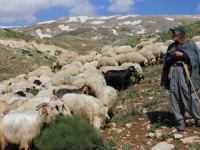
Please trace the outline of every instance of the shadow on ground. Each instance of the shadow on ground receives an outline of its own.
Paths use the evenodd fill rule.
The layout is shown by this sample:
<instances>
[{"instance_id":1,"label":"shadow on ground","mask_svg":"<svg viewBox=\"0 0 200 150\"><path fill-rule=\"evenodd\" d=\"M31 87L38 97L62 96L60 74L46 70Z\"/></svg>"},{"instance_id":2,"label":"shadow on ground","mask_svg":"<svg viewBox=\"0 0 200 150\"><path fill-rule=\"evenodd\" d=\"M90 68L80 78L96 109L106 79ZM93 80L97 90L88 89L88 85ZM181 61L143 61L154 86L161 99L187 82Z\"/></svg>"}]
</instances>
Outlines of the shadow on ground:
<instances>
[{"instance_id":1,"label":"shadow on ground","mask_svg":"<svg viewBox=\"0 0 200 150\"><path fill-rule=\"evenodd\" d=\"M159 124L163 126L170 127L174 126L175 125L174 118L173 114L170 112L163 112L159 111L156 111L152 112L148 112L147 115L148 119L150 120L151 124Z\"/></svg>"}]
</instances>

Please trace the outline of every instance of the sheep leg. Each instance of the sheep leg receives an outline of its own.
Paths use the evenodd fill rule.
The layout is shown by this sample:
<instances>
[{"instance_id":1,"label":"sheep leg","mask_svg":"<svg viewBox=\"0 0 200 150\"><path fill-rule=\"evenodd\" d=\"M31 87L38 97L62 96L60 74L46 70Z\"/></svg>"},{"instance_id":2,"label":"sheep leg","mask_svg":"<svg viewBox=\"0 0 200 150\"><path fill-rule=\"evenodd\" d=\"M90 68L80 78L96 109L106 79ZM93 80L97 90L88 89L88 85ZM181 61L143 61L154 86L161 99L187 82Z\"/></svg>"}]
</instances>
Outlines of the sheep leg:
<instances>
[{"instance_id":1,"label":"sheep leg","mask_svg":"<svg viewBox=\"0 0 200 150\"><path fill-rule=\"evenodd\" d=\"M6 142L4 138L1 137L0 142L1 140L1 150L5 150L6 146Z\"/></svg>"},{"instance_id":2,"label":"sheep leg","mask_svg":"<svg viewBox=\"0 0 200 150\"><path fill-rule=\"evenodd\" d=\"M19 150L24 150L22 149L27 150L29 149L29 145L26 141L22 140L20 144Z\"/></svg>"}]
</instances>

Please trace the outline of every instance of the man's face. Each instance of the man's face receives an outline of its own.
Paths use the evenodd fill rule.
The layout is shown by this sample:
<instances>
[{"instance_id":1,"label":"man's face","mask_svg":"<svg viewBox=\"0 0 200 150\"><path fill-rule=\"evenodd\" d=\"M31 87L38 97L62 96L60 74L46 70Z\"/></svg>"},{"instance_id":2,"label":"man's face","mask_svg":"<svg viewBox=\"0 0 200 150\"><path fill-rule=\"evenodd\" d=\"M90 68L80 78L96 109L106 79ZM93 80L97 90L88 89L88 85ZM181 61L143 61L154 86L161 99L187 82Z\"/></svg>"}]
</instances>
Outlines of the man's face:
<instances>
[{"instance_id":1,"label":"man's face","mask_svg":"<svg viewBox=\"0 0 200 150\"><path fill-rule=\"evenodd\" d=\"M182 35L180 31L176 30L173 32L172 33L172 37L174 41L179 41L180 38L182 38Z\"/></svg>"}]
</instances>

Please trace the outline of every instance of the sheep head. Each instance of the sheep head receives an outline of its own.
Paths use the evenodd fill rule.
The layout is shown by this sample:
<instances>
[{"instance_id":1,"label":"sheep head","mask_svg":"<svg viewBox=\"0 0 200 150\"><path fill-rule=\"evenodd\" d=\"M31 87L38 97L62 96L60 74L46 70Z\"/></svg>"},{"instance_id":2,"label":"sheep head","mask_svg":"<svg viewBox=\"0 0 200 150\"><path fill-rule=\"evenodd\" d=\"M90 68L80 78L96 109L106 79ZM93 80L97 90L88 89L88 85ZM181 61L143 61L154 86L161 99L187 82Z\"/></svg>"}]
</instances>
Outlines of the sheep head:
<instances>
[{"instance_id":1,"label":"sheep head","mask_svg":"<svg viewBox=\"0 0 200 150\"><path fill-rule=\"evenodd\" d=\"M48 123L52 122L56 117L58 114L58 112L55 108L55 107L48 103L43 103L41 104L37 106L36 105L36 110L39 111L40 114L45 118L45 122Z\"/></svg>"}]
</instances>

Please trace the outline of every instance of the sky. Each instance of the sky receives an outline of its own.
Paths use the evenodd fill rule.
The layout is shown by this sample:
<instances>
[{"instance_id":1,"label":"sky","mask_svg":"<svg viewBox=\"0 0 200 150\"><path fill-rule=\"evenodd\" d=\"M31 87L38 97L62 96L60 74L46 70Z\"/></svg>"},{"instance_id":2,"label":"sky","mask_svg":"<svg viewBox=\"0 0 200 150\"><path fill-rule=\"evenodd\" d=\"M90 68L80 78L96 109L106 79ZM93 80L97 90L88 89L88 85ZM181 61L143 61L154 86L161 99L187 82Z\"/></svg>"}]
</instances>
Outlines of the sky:
<instances>
[{"instance_id":1,"label":"sky","mask_svg":"<svg viewBox=\"0 0 200 150\"><path fill-rule=\"evenodd\" d=\"M100 16L121 15L133 14L142 15L189 15L200 14L200 0L0 0L0 26L20 26L34 24L38 22L60 18L68 16Z\"/></svg>"}]
</instances>

